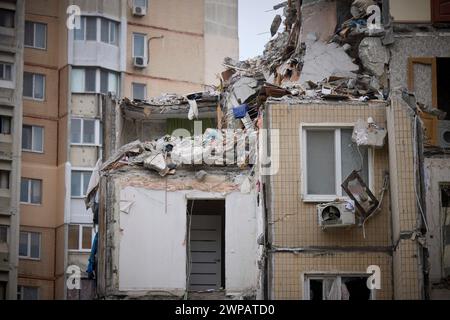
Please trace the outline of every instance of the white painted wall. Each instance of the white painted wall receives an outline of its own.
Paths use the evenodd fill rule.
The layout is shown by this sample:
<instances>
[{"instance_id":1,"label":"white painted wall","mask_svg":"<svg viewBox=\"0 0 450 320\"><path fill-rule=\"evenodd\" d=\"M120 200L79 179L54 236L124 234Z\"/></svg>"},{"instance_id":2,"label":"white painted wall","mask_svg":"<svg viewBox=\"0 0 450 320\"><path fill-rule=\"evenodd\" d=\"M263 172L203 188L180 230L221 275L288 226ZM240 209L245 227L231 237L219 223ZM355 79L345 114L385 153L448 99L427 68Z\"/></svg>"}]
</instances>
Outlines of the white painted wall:
<instances>
[{"instance_id":1,"label":"white painted wall","mask_svg":"<svg viewBox=\"0 0 450 320\"><path fill-rule=\"evenodd\" d=\"M168 192L166 202L166 193L162 191L148 190L131 187L127 187L120 192L120 226L121 230L119 253L119 290L169 290L184 289L186 285L186 246L185 242L186 228L186 200L182 193Z\"/></svg>"},{"instance_id":2,"label":"white painted wall","mask_svg":"<svg viewBox=\"0 0 450 320\"><path fill-rule=\"evenodd\" d=\"M92 224L93 218L93 214L91 209L86 210L85 202L84 199L78 198L71 198L70 203L70 219L69 223L76 224Z\"/></svg>"},{"instance_id":3,"label":"white painted wall","mask_svg":"<svg viewBox=\"0 0 450 320\"><path fill-rule=\"evenodd\" d=\"M120 48L116 46L108 44L98 41L73 41L73 64L79 66L96 66L108 69L113 70L119 71L121 69Z\"/></svg>"},{"instance_id":4,"label":"white painted wall","mask_svg":"<svg viewBox=\"0 0 450 320\"><path fill-rule=\"evenodd\" d=\"M449 159L434 159L426 158L424 162L425 170L426 207L427 215L427 220L429 231L427 234L427 240L430 256L430 280L432 281L441 279L442 266L441 265L441 253L442 237L440 219L440 184L450 182L450 170Z\"/></svg>"},{"instance_id":5,"label":"white painted wall","mask_svg":"<svg viewBox=\"0 0 450 320\"><path fill-rule=\"evenodd\" d=\"M247 289L256 288L258 281L258 272L257 261L258 255L257 234L257 221L256 198L255 194L244 194L236 192L227 195L194 191L188 191L168 192L131 187L126 187L120 191L120 228L124 230L120 234L119 261L119 291L126 291L161 290L166 291L185 290L186 284L186 207L188 199L225 199L226 212L225 233L225 273L227 294L239 294Z\"/></svg>"}]
</instances>

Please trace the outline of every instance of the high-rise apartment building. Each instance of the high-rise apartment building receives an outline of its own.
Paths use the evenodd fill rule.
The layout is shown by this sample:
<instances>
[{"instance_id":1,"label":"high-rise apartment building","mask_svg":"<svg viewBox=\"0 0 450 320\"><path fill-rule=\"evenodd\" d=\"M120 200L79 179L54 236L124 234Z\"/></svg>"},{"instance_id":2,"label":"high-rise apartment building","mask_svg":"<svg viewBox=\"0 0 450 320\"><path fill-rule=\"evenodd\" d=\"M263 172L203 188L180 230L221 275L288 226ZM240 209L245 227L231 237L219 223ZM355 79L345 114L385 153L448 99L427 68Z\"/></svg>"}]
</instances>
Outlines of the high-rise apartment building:
<instances>
[{"instance_id":1,"label":"high-rise apartment building","mask_svg":"<svg viewBox=\"0 0 450 320\"><path fill-rule=\"evenodd\" d=\"M238 58L237 13L237 0L219 3L209 0L180 1L176 0L105 0L87 1L29 0L25 1L2 1L0 23L10 24L9 29L0 27L0 33L10 31L9 50L0 42L0 64L5 72L13 73L9 90L3 88L4 81L0 79L2 123L3 131L3 112L11 123L10 131L17 130L7 139L13 147L22 134L21 148L13 149L11 159L0 160L0 184L3 185L3 166L9 175L11 207L0 213L0 224L7 226L19 223L13 206L16 189L18 202L18 162L22 151L20 190L20 235L9 226L10 277L14 276L13 252L18 252L19 259L17 299L72 299L89 298L82 294L93 290L66 291L67 266L78 265L84 277L94 233L92 212L85 209L84 197L93 168L101 155L102 145L102 95L110 93L115 96L142 99L167 93L185 94L203 90L206 85L217 84L216 74L220 72L222 59L227 56ZM7 21L10 10L15 17L15 25ZM9 92L10 100L5 100L3 92ZM23 100L23 127L20 111ZM21 50L23 46L23 73ZM90 285L87 280L80 285Z\"/></svg>"}]
</instances>

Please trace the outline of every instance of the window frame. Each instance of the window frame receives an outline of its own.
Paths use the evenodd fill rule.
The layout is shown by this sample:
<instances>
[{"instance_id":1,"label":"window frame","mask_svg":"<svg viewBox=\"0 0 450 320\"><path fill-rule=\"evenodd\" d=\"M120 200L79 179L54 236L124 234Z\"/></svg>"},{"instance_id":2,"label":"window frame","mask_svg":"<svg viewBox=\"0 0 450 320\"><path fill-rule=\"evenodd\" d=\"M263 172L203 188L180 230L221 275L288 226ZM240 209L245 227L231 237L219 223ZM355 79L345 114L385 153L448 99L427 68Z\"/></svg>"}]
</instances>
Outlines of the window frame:
<instances>
[{"instance_id":1,"label":"window frame","mask_svg":"<svg viewBox=\"0 0 450 320\"><path fill-rule=\"evenodd\" d=\"M92 248L93 241L95 236L95 229L92 225L86 224L71 224L68 226L77 226L78 228L78 249L68 249L69 252L76 252L87 253L91 252ZM86 228L91 228L91 239L90 248L88 249L83 248L83 229Z\"/></svg>"},{"instance_id":2,"label":"window frame","mask_svg":"<svg viewBox=\"0 0 450 320\"><path fill-rule=\"evenodd\" d=\"M12 14L12 26L4 26L0 25L0 28L3 28L13 30L16 26L16 10L10 9L5 7L1 7L0 10L7 12L9 13L7 14Z\"/></svg>"},{"instance_id":3,"label":"window frame","mask_svg":"<svg viewBox=\"0 0 450 320\"><path fill-rule=\"evenodd\" d=\"M1 242L0 240L0 243L4 243L9 244L9 238L10 226L8 225L0 224L0 229L3 228L5 229L3 230L6 230L6 240L5 242Z\"/></svg>"},{"instance_id":4,"label":"window frame","mask_svg":"<svg viewBox=\"0 0 450 320\"><path fill-rule=\"evenodd\" d=\"M300 182L301 198L303 202L311 202L315 203L324 202L329 202L333 201L337 198L350 200L349 196L344 194L341 185L346 177L342 177L341 150L341 129L354 129L354 123L300 123L299 133L300 135L300 147L301 153L300 162ZM335 159L335 185L336 195L323 195L307 194L307 179L307 131L309 130L334 130ZM373 185L374 155L373 148L368 147L368 180L367 185L371 189L373 189Z\"/></svg>"},{"instance_id":5,"label":"window frame","mask_svg":"<svg viewBox=\"0 0 450 320\"><path fill-rule=\"evenodd\" d=\"M11 170L8 170L0 169L0 176L1 178L1 174L4 173L8 176L7 177L8 188L1 188L1 184L0 186L0 190L11 190Z\"/></svg>"},{"instance_id":6,"label":"window frame","mask_svg":"<svg viewBox=\"0 0 450 320\"><path fill-rule=\"evenodd\" d=\"M145 7L147 10L148 8L148 0L144 0L145 2L144 8ZM133 7L137 7L138 5L137 3L136 5L136 0L133 0Z\"/></svg>"},{"instance_id":7,"label":"window frame","mask_svg":"<svg viewBox=\"0 0 450 320\"><path fill-rule=\"evenodd\" d=\"M47 37L48 27L46 23L38 22L28 20L24 23L31 23L33 26L33 45L26 45L24 40L24 47L29 48L47 51ZM44 26L44 40L45 46L43 47L37 47L36 44L36 25L38 25L39 24Z\"/></svg>"},{"instance_id":8,"label":"window frame","mask_svg":"<svg viewBox=\"0 0 450 320\"><path fill-rule=\"evenodd\" d=\"M19 243L20 241L20 234L22 233L26 233L27 235L27 256L21 256L20 253L20 249L19 252L19 259L22 259L40 261L41 259L42 239L42 235L40 232L24 231L20 231L19 234ZM39 238L39 244L38 248L39 248L38 252L39 254L37 258L35 257L31 257L31 234L37 234Z\"/></svg>"},{"instance_id":9,"label":"window frame","mask_svg":"<svg viewBox=\"0 0 450 320\"><path fill-rule=\"evenodd\" d=\"M147 34L142 33L138 32L133 32L132 35L132 57L133 59L137 57L141 57L143 56L136 56L135 51L135 37L138 36L143 36L144 40L143 47L144 45L144 55L143 57L146 62L147 60L148 62L148 49L146 44L147 44L148 39Z\"/></svg>"},{"instance_id":10,"label":"window frame","mask_svg":"<svg viewBox=\"0 0 450 320\"><path fill-rule=\"evenodd\" d=\"M13 131L12 124L13 126L12 118L11 116L5 115L0 115L0 135L11 135ZM5 126L4 127L4 123L7 121L9 121L9 133L4 133L2 132Z\"/></svg>"},{"instance_id":11,"label":"window frame","mask_svg":"<svg viewBox=\"0 0 450 320\"><path fill-rule=\"evenodd\" d=\"M40 292L39 287L33 286L27 286L19 285L17 289L17 300L19 300L23 301L24 293L24 288L32 288L37 290L37 299L35 300L39 300Z\"/></svg>"},{"instance_id":12,"label":"window frame","mask_svg":"<svg viewBox=\"0 0 450 320\"><path fill-rule=\"evenodd\" d=\"M137 98L134 95L134 86L136 85L140 85L144 87L144 95L143 100L145 100L147 96L147 84L145 83L132 82L132 92L133 100Z\"/></svg>"},{"instance_id":13,"label":"window frame","mask_svg":"<svg viewBox=\"0 0 450 320\"><path fill-rule=\"evenodd\" d=\"M39 126L24 124L22 125L22 129L23 131L23 127L31 127L31 149L27 149L22 147L22 151L26 152L35 153L44 154L45 136L45 127L43 126ZM34 143L33 143L35 135L35 128L41 128L42 130L42 150L34 150L33 147Z\"/></svg>"},{"instance_id":14,"label":"window frame","mask_svg":"<svg viewBox=\"0 0 450 320\"><path fill-rule=\"evenodd\" d=\"M28 205L41 206L43 202L43 179L37 179L33 178L21 177L21 179L20 183L22 183L22 179L26 179L27 181L27 201L22 201L20 198L20 204ZM40 202L38 203L31 202L31 191L32 185L31 181L33 180L36 181L40 181Z\"/></svg>"},{"instance_id":15,"label":"window frame","mask_svg":"<svg viewBox=\"0 0 450 320\"><path fill-rule=\"evenodd\" d=\"M302 275L303 283L303 300L310 300L310 280L315 280L336 279L341 287L342 283L342 278L361 278L365 277L369 278L370 274L366 273L344 272L334 273L322 272L324 273L316 272L314 273L305 273ZM376 289L372 290L368 289L370 290L370 300L376 300ZM341 294L342 290L337 291Z\"/></svg>"},{"instance_id":16,"label":"window frame","mask_svg":"<svg viewBox=\"0 0 450 320\"><path fill-rule=\"evenodd\" d=\"M94 170L94 168L78 167L72 167L71 172L71 181L72 179L72 173L75 172L90 172L92 177L92 174ZM74 199L84 199L86 195L85 194L77 195L72 195L72 189L71 187L70 194L71 198ZM81 175L81 179L80 183L81 187L82 188L84 184L84 175ZM81 194L83 190L81 188Z\"/></svg>"},{"instance_id":17,"label":"window frame","mask_svg":"<svg viewBox=\"0 0 450 320\"><path fill-rule=\"evenodd\" d=\"M118 47L119 46L119 42L120 36L119 38L120 28L120 23L117 21L104 17L98 17L100 21L100 42L106 44L107 44ZM103 41L102 38L102 32L103 28L102 25L102 21L106 21L108 26L107 28L108 30L108 42ZM110 41L113 33L111 32L112 28L115 29L115 34L114 32L115 37L114 42Z\"/></svg>"},{"instance_id":18,"label":"window frame","mask_svg":"<svg viewBox=\"0 0 450 320\"><path fill-rule=\"evenodd\" d=\"M26 72L32 75L32 95L34 96L25 96L23 92L23 98L28 100L41 101L45 101L46 95L46 75L44 74L36 73L32 72L24 71L24 76ZM35 91L36 75L39 75L43 77L43 82L42 86L43 90L42 98L36 98L35 95Z\"/></svg>"},{"instance_id":19,"label":"window frame","mask_svg":"<svg viewBox=\"0 0 450 320\"><path fill-rule=\"evenodd\" d=\"M0 62L0 66L3 70L3 73L5 76L6 72L6 67L9 66L10 68L10 72L11 78L9 79L4 78L0 78L0 81L10 82L14 82L14 64L9 62L1 61Z\"/></svg>"},{"instance_id":20,"label":"window frame","mask_svg":"<svg viewBox=\"0 0 450 320\"><path fill-rule=\"evenodd\" d=\"M99 27L101 28L101 24L99 25L99 17L94 15L83 15L81 16L80 17L80 27L83 31L83 39L76 39L75 35L78 29L74 28L73 39L75 41L84 41L99 42ZM95 33L95 39L87 39L87 19L90 18L94 18L95 20L95 24L96 28ZM101 38L101 34L100 32L100 36Z\"/></svg>"},{"instance_id":21,"label":"window frame","mask_svg":"<svg viewBox=\"0 0 450 320\"><path fill-rule=\"evenodd\" d=\"M100 119L94 118L87 118L73 117L71 118L70 139L70 144L76 146L90 146L101 147L100 138L101 133L100 130ZM95 122L94 127L95 132L94 143L85 143L84 140L84 122L87 121L93 121ZM81 121L80 126L80 142L73 142L72 139L72 121L74 120L79 120Z\"/></svg>"}]
</instances>

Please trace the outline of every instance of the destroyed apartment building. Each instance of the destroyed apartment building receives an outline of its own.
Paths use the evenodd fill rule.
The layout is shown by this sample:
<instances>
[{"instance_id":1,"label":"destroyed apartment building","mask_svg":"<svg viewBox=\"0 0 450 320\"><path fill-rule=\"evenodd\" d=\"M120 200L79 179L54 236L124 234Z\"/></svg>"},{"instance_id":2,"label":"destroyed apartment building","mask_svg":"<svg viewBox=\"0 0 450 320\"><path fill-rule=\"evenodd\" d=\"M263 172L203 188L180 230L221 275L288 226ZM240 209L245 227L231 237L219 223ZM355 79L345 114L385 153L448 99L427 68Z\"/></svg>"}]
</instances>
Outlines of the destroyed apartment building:
<instances>
[{"instance_id":1,"label":"destroyed apartment building","mask_svg":"<svg viewBox=\"0 0 450 320\"><path fill-rule=\"evenodd\" d=\"M400 0L312 1L290 0L273 7L279 12L270 27L272 36L262 56L244 61L225 59L219 85L212 90L185 95L167 94L157 98L134 100L105 97L103 162L99 162L89 184L86 205L98 212L98 244L93 252L98 298L186 298L346 300L395 299L450 299L449 278L450 274L449 227L450 163L448 156L450 126L449 104L450 18L447 1L404 1Z\"/></svg>"}]
</instances>

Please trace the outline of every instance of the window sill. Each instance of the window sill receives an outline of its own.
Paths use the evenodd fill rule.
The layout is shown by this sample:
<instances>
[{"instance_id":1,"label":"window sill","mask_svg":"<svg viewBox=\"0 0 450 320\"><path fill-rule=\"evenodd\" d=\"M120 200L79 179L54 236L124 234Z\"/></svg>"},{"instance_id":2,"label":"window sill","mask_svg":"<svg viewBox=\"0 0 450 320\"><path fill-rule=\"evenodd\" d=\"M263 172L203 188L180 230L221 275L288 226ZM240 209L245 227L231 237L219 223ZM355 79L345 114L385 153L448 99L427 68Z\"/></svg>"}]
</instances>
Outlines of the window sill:
<instances>
[{"instance_id":1,"label":"window sill","mask_svg":"<svg viewBox=\"0 0 450 320\"><path fill-rule=\"evenodd\" d=\"M102 146L98 144L94 144L80 143L71 143L72 146L87 147L100 147Z\"/></svg>"},{"instance_id":2,"label":"window sill","mask_svg":"<svg viewBox=\"0 0 450 320\"><path fill-rule=\"evenodd\" d=\"M22 260L27 260L34 261L38 262L41 261L41 258L37 258L25 257L19 256L19 259Z\"/></svg>"},{"instance_id":3,"label":"window sill","mask_svg":"<svg viewBox=\"0 0 450 320\"><path fill-rule=\"evenodd\" d=\"M20 205L24 205L35 206L42 206L42 203L32 203L24 202L20 202Z\"/></svg>"},{"instance_id":4,"label":"window sill","mask_svg":"<svg viewBox=\"0 0 450 320\"><path fill-rule=\"evenodd\" d=\"M26 149L22 149L22 152L33 153L40 154L44 154L44 152L42 151L35 151Z\"/></svg>"},{"instance_id":5,"label":"window sill","mask_svg":"<svg viewBox=\"0 0 450 320\"><path fill-rule=\"evenodd\" d=\"M43 51L47 51L47 48L42 48L31 46L24 45L24 48L29 49L34 49Z\"/></svg>"},{"instance_id":6,"label":"window sill","mask_svg":"<svg viewBox=\"0 0 450 320\"><path fill-rule=\"evenodd\" d=\"M42 99L30 97L23 96L23 99L26 100L38 102L43 102L41 103L45 102L45 99Z\"/></svg>"},{"instance_id":7,"label":"window sill","mask_svg":"<svg viewBox=\"0 0 450 320\"><path fill-rule=\"evenodd\" d=\"M68 249L68 252L73 253L86 254L90 254L91 250L92 249Z\"/></svg>"}]
</instances>

